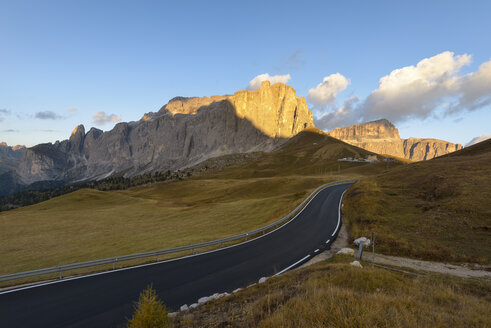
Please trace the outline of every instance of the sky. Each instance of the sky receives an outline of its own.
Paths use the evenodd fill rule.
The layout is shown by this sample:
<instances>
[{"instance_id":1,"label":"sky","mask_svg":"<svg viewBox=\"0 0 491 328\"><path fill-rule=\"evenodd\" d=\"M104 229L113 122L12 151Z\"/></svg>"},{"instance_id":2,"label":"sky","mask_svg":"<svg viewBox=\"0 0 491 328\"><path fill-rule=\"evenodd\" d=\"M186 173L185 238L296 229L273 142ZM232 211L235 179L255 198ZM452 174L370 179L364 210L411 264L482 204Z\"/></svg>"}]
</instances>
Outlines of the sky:
<instances>
[{"instance_id":1,"label":"sky","mask_svg":"<svg viewBox=\"0 0 491 328\"><path fill-rule=\"evenodd\" d=\"M264 78L276 82L285 82L295 88L298 96L305 96L314 115L316 126L325 130L385 117L397 126L402 137L430 137L465 144L477 137L491 134L491 32L491 1L229 1L48 1L0 0L0 140L10 145L29 145L66 139L77 124L84 124L87 132L92 126L108 131L118 122L139 120L144 113L157 111L175 96L203 96L230 94L242 89L255 89Z\"/></svg>"}]
</instances>

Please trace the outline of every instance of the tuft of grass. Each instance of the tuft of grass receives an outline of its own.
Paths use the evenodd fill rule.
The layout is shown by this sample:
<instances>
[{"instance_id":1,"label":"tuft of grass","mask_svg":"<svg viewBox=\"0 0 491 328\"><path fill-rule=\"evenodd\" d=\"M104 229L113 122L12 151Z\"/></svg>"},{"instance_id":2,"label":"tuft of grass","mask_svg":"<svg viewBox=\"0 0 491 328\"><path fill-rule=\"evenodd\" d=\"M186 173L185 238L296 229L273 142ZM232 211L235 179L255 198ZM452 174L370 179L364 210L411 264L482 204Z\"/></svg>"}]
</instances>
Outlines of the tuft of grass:
<instances>
[{"instance_id":1,"label":"tuft of grass","mask_svg":"<svg viewBox=\"0 0 491 328\"><path fill-rule=\"evenodd\" d=\"M128 320L127 328L163 328L168 327L169 322L168 317L168 313L164 305L159 299L155 290L150 285L140 294L138 302L135 305L135 312L131 319Z\"/></svg>"},{"instance_id":2,"label":"tuft of grass","mask_svg":"<svg viewBox=\"0 0 491 328\"><path fill-rule=\"evenodd\" d=\"M420 276L406 275L369 266L365 262L363 270L347 264L354 259L347 256L336 256L332 261L324 262L271 279L263 284L252 287L226 298L208 303L192 311L181 313L173 319L172 326L177 327L341 327L481 327L491 326L491 317L489 313L491 285L488 281L467 280L441 275L430 275Z\"/></svg>"}]
</instances>

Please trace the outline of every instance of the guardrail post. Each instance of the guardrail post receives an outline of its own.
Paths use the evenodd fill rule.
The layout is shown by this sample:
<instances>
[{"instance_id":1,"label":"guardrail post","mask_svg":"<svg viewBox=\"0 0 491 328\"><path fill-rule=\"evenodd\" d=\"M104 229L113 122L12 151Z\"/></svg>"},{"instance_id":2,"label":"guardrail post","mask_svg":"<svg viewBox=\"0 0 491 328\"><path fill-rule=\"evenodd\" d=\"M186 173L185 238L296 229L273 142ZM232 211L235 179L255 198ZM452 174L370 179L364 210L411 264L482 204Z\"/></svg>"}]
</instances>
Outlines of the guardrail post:
<instances>
[{"instance_id":1,"label":"guardrail post","mask_svg":"<svg viewBox=\"0 0 491 328\"><path fill-rule=\"evenodd\" d=\"M59 278L60 280L63 279L62 271L60 269L59 274Z\"/></svg>"}]
</instances>

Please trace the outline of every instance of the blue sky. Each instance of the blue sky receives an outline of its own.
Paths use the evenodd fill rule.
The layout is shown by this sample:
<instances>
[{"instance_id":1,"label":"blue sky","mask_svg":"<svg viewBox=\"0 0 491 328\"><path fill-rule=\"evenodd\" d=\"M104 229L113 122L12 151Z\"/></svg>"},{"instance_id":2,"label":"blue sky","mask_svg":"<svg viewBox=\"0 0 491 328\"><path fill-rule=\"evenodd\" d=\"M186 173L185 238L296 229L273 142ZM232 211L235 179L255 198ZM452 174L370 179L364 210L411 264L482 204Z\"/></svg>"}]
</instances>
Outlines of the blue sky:
<instances>
[{"instance_id":1,"label":"blue sky","mask_svg":"<svg viewBox=\"0 0 491 328\"><path fill-rule=\"evenodd\" d=\"M215 94L229 94L248 87L250 81L259 74L290 75L288 83L296 89L297 95L306 97L318 120L327 127L381 117L385 113L396 123L402 137L432 137L465 144L474 137L491 133L491 107L487 101L491 95L491 80L475 78L479 71L484 78L488 72L479 66L491 60L491 43L488 36L491 32L491 2L486 1L242 1L0 1L0 141L31 146L40 143L66 139L77 124L84 124L87 131L92 125L109 131L118 119L125 121L139 120L144 113L157 110L175 96L207 96ZM419 75L417 63L433 56L432 64L442 72L423 81L415 91L394 78L399 89L385 93L379 80L395 70L414 65L417 69L406 69L407 76ZM316 100L314 90L324 79L338 72L347 81L324 102ZM328 79L317 91L332 90L334 79ZM349 99L356 99L349 114L345 102ZM435 85L425 90L428 81ZM413 103L414 98L427 101Z\"/></svg>"}]
</instances>

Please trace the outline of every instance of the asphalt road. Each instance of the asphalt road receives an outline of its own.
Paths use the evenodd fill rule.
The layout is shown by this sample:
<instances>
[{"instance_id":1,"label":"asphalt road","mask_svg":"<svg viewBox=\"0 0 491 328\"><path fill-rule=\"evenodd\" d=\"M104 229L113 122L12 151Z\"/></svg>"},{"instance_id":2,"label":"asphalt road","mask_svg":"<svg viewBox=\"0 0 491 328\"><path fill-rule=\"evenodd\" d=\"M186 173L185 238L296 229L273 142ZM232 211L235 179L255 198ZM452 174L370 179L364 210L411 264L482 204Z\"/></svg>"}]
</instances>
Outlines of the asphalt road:
<instances>
[{"instance_id":1,"label":"asphalt road","mask_svg":"<svg viewBox=\"0 0 491 328\"><path fill-rule=\"evenodd\" d=\"M126 318L131 317L134 303L143 289L151 283L171 313L182 305L195 303L201 297L224 292L230 292L239 287L244 287L256 282L262 277L268 277L282 272L286 269L296 267L327 248L333 242L340 227L339 211L342 194L352 184L348 183L329 187L318 193L296 218L280 228L259 238L231 247L189 257L82 277L68 279L0 294L0 327L116 327L123 324Z\"/></svg>"}]
</instances>

